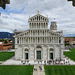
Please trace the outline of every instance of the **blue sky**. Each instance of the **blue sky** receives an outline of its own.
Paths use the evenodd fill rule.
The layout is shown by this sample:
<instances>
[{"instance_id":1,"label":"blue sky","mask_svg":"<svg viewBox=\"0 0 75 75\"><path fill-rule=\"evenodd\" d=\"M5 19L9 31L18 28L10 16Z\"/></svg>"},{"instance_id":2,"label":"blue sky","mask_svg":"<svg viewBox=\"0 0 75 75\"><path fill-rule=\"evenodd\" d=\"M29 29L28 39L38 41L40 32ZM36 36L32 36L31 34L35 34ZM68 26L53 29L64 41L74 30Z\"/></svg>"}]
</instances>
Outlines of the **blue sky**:
<instances>
[{"instance_id":1,"label":"blue sky","mask_svg":"<svg viewBox=\"0 0 75 75\"><path fill-rule=\"evenodd\" d=\"M67 0L56 0L58 1L54 0L10 0L10 4L8 4L6 5L6 9L4 10L0 7L1 16L0 17L0 31L5 31L12 32L16 29L20 31L20 30L24 30L23 31L28 29L29 26L28 21L29 16L33 16L33 15L37 14L37 10L39 10L41 15L47 16L48 14L49 22L49 28L50 26L50 22L53 21L53 18L56 18L55 22L56 20L58 27L59 30L63 30L64 32L64 34L75 34L75 7L72 6L72 2L68 2Z\"/></svg>"}]
</instances>

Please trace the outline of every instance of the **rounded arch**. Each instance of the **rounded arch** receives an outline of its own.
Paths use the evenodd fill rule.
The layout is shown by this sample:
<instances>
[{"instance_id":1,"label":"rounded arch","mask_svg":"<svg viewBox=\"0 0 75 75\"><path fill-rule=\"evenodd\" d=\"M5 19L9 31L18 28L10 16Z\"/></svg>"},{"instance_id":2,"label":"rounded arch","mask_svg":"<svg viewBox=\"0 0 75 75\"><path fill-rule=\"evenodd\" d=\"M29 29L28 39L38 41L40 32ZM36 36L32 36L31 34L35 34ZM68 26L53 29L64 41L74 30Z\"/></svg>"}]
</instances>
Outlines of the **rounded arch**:
<instances>
[{"instance_id":1,"label":"rounded arch","mask_svg":"<svg viewBox=\"0 0 75 75\"><path fill-rule=\"evenodd\" d=\"M29 51L29 49L25 48L25 51Z\"/></svg>"},{"instance_id":2,"label":"rounded arch","mask_svg":"<svg viewBox=\"0 0 75 75\"><path fill-rule=\"evenodd\" d=\"M29 46L28 45L24 45L23 48L23 50L28 49L29 51Z\"/></svg>"},{"instance_id":3,"label":"rounded arch","mask_svg":"<svg viewBox=\"0 0 75 75\"><path fill-rule=\"evenodd\" d=\"M56 48L52 45L49 45L49 50L52 49L54 50Z\"/></svg>"},{"instance_id":4,"label":"rounded arch","mask_svg":"<svg viewBox=\"0 0 75 75\"><path fill-rule=\"evenodd\" d=\"M34 22L34 17L33 20Z\"/></svg>"},{"instance_id":5,"label":"rounded arch","mask_svg":"<svg viewBox=\"0 0 75 75\"><path fill-rule=\"evenodd\" d=\"M36 48L43 48L39 45L37 45Z\"/></svg>"},{"instance_id":6,"label":"rounded arch","mask_svg":"<svg viewBox=\"0 0 75 75\"><path fill-rule=\"evenodd\" d=\"M54 51L54 49L52 48L48 49L51 51Z\"/></svg>"}]
</instances>

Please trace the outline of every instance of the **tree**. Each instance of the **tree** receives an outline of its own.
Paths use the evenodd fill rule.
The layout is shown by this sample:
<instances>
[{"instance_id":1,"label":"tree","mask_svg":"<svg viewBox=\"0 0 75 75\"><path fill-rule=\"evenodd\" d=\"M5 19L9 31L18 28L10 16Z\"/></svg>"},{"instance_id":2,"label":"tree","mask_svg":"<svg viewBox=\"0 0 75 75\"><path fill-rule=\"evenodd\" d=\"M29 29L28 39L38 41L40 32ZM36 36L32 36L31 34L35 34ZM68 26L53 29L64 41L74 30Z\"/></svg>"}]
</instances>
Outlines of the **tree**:
<instances>
[{"instance_id":1,"label":"tree","mask_svg":"<svg viewBox=\"0 0 75 75\"><path fill-rule=\"evenodd\" d=\"M69 0L67 1L72 1L72 5L75 6L75 0Z\"/></svg>"},{"instance_id":2,"label":"tree","mask_svg":"<svg viewBox=\"0 0 75 75\"><path fill-rule=\"evenodd\" d=\"M0 0L0 8L1 6L4 10L6 8L6 4L10 4L10 0Z\"/></svg>"}]
</instances>

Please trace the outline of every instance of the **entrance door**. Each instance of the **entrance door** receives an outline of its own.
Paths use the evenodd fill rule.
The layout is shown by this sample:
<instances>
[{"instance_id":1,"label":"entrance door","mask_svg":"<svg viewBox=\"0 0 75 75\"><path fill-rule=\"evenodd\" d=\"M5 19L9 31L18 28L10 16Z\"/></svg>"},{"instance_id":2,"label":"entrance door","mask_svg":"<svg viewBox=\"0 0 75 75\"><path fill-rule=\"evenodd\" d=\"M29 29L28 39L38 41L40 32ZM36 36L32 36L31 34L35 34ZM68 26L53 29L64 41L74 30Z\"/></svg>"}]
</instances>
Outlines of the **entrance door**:
<instances>
[{"instance_id":1,"label":"entrance door","mask_svg":"<svg viewBox=\"0 0 75 75\"><path fill-rule=\"evenodd\" d=\"M50 53L50 59L54 60L53 59L53 53Z\"/></svg>"},{"instance_id":2,"label":"entrance door","mask_svg":"<svg viewBox=\"0 0 75 75\"><path fill-rule=\"evenodd\" d=\"M37 51L37 59L41 59L41 51Z\"/></svg>"},{"instance_id":3,"label":"entrance door","mask_svg":"<svg viewBox=\"0 0 75 75\"><path fill-rule=\"evenodd\" d=\"M25 53L25 59L28 59L28 53Z\"/></svg>"}]
</instances>

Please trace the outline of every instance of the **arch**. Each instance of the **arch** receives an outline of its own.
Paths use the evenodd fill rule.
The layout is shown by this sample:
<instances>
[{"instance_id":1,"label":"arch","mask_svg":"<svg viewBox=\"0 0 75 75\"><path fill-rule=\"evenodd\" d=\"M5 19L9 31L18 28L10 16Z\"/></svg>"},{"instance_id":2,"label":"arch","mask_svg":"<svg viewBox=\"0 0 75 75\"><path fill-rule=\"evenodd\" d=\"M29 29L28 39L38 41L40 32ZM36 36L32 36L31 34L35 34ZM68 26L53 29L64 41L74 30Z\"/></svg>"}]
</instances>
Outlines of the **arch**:
<instances>
[{"instance_id":1,"label":"arch","mask_svg":"<svg viewBox=\"0 0 75 75\"><path fill-rule=\"evenodd\" d=\"M42 21L42 16L41 19Z\"/></svg>"},{"instance_id":2,"label":"arch","mask_svg":"<svg viewBox=\"0 0 75 75\"><path fill-rule=\"evenodd\" d=\"M34 22L34 17L33 20Z\"/></svg>"},{"instance_id":3,"label":"arch","mask_svg":"<svg viewBox=\"0 0 75 75\"><path fill-rule=\"evenodd\" d=\"M36 48L43 48L39 45L37 45Z\"/></svg>"},{"instance_id":4,"label":"arch","mask_svg":"<svg viewBox=\"0 0 75 75\"><path fill-rule=\"evenodd\" d=\"M38 15L37 17L37 22L38 20Z\"/></svg>"},{"instance_id":5,"label":"arch","mask_svg":"<svg viewBox=\"0 0 75 75\"><path fill-rule=\"evenodd\" d=\"M46 19L45 20L46 22Z\"/></svg>"},{"instance_id":6,"label":"arch","mask_svg":"<svg viewBox=\"0 0 75 75\"><path fill-rule=\"evenodd\" d=\"M36 16L35 19L36 21Z\"/></svg>"},{"instance_id":7,"label":"arch","mask_svg":"<svg viewBox=\"0 0 75 75\"><path fill-rule=\"evenodd\" d=\"M44 21L44 18L43 19Z\"/></svg>"},{"instance_id":8,"label":"arch","mask_svg":"<svg viewBox=\"0 0 75 75\"><path fill-rule=\"evenodd\" d=\"M39 22L40 20L40 15L39 17Z\"/></svg>"},{"instance_id":9,"label":"arch","mask_svg":"<svg viewBox=\"0 0 75 75\"><path fill-rule=\"evenodd\" d=\"M48 25L48 23L45 24Z\"/></svg>"},{"instance_id":10,"label":"arch","mask_svg":"<svg viewBox=\"0 0 75 75\"><path fill-rule=\"evenodd\" d=\"M49 45L49 50L50 48L54 49L56 48L52 45Z\"/></svg>"},{"instance_id":11,"label":"arch","mask_svg":"<svg viewBox=\"0 0 75 75\"><path fill-rule=\"evenodd\" d=\"M26 51L28 52L29 51L26 47L25 50Z\"/></svg>"},{"instance_id":12,"label":"arch","mask_svg":"<svg viewBox=\"0 0 75 75\"><path fill-rule=\"evenodd\" d=\"M52 48L50 48L50 51L54 51L54 49Z\"/></svg>"},{"instance_id":13,"label":"arch","mask_svg":"<svg viewBox=\"0 0 75 75\"><path fill-rule=\"evenodd\" d=\"M31 26L31 23L30 24Z\"/></svg>"}]
</instances>

